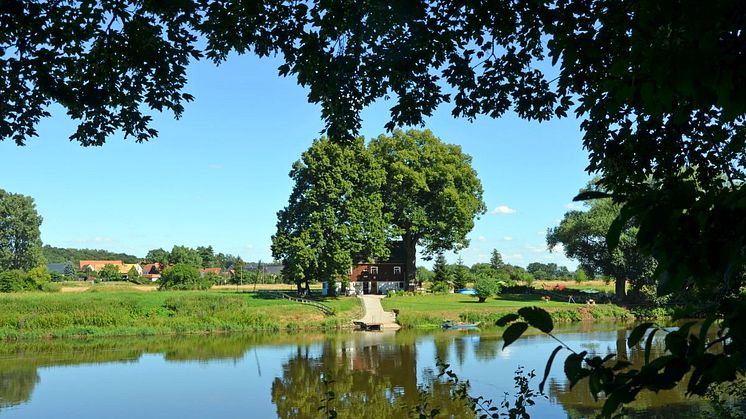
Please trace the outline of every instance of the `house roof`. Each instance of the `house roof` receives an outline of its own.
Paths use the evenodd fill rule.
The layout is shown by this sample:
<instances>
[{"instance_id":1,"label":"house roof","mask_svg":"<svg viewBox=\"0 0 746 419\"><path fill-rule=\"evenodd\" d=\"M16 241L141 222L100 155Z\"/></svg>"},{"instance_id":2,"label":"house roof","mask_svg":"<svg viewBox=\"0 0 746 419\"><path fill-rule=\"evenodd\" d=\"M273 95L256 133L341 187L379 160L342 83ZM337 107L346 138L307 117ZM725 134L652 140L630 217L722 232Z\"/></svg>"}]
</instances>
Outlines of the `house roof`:
<instances>
[{"instance_id":1,"label":"house roof","mask_svg":"<svg viewBox=\"0 0 746 419\"><path fill-rule=\"evenodd\" d=\"M270 274L281 274L283 268L283 264L262 264L262 272ZM258 263L246 263L246 269L250 271L256 271L258 268Z\"/></svg>"},{"instance_id":2,"label":"house roof","mask_svg":"<svg viewBox=\"0 0 746 419\"><path fill-rule=\"evenodd\" d=\"M151 264L146 264L142 266L143 272L145 274L158 274L160 273L162 269L162 265L159 263L149 263Z\"/></svg>"},{"instance_id":3,"label":"house roof","mask_svg":"<svg viewBox=\"0 0 746 419\"><path fill-rule=\"evenodd\" d=\"M139 264L123 264L118 266L119 272L119 273L126 274L133 268L135 268L139 273L142 269Z\"/></svg>"},{"instance_id":4,"label":"house roof","mask_svg":"<svg viewBox=\"0 0 746 419\"><path fill-rule=\"evenodd\" d=\"M204 273L208 273L210 272L218 274L220 274L222 270L222 269L218 267L216 268L204 268L200 269L200 272Z\"/></svg>"},{"instance_id":5,"label":"house roof","mask_svg":"<svg viewBox=\"0 0 746 419\"><path fill-rule=\"evenodd\" d=\"M87 266L91 266L95 270L99 270L108 264L119 266L123 264L122 260L81 260L79 263L80 270L83 270Z\"/></svg>"},{"instance_id":6,"label":"house roof","mask_svg":"<svg viewBox=\"0 0 746 419\"><path fill-rule=\"evenodd\" d=\"M54 272L62 274L64 274L66 265L65 263L49 263L51 264L47 264L47 269L50 273Z\"/></svg>"}]
</instances>

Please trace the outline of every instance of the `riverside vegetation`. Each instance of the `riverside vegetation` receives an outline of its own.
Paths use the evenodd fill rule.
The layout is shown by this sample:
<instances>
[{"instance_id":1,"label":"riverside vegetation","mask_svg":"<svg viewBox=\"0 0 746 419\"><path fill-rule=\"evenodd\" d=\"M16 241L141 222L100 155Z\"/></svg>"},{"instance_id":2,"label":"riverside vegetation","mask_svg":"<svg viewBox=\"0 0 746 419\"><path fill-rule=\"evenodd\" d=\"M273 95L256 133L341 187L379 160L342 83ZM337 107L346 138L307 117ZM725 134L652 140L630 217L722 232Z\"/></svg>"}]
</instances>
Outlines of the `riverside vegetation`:
<instances>
[{"instance_id":1,"label":"riverside vegetation","mask_svg":"<svg viewBox=\"0 0 746 419\"><path fill-rule=\"evenodd\" d=\"M335 329L351 324L350 320L362 314L357 299L327 299L322 302L334 310L334 315L328 317L315 308L283 300L263 298L261 294L217 291L172 291L150 292L118 291L106 292L88 291L81 293L25 293L0 295L0 305L4 308L0 314L0 339L51 337L145 335L255 331L275 332L284 330L317 329Z\"/></svg>"}]
</instances>

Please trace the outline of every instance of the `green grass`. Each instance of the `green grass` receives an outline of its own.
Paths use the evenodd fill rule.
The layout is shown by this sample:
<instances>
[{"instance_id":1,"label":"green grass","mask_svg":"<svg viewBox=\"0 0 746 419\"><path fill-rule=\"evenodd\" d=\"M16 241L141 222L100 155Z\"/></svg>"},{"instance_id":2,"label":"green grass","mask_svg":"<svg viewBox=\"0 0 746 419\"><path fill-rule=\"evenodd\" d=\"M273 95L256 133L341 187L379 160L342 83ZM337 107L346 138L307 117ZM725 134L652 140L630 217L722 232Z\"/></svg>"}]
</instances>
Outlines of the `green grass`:
<instances>
[{"instance_id":1,"label":"green grass","mask_svg":"<svg viewBox=\"0 0 746 419\"><path fill-rule=\"evenodd\" d=\"M406 328L439 328L445 320L450 320L468 322L480 322L487 325L492 324L503 315L510 312L515 312L518 308L526 306L536 306L544 308L551 313L554 321L577 321L585 319L609 319L613 318L626 319L631 317L628 311L620 307L612 305L601 305L591 306L552 301L542 301L538 295L502 295L496 298L489 299L483 303L479 303L475 297L457 294L422 294L414 295L395 296L383 299L382 304L386 310L399 310L398 322Z\"/></svg>"},{"instance_id":2,"label":"green grass","mask_svg":"<svg viewBox=\"0 0 746 419\"><path fill-rule=\"evenodd\" d=\"M43 337L150 335L168 334L248 331L269 331L336 328L348 325L351 319L360 315L361 309L357 299L351 298L328 299L322 302L334 309L335 315L327 318L316 308L284 300L262 298L258 294L224 291L176 291L150 292L99 290L80 293L28 293L0 295L0 339Z\"/></svg>"}]
</instances>

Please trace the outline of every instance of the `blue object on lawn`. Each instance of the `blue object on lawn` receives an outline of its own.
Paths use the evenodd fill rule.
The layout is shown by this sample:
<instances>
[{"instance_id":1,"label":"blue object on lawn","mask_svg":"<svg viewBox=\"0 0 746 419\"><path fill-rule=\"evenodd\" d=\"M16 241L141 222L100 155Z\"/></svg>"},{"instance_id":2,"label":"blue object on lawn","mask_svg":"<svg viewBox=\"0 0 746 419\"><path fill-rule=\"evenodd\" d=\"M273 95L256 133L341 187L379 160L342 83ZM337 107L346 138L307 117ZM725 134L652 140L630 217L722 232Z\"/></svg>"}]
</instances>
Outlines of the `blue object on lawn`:
<instances>
[{"instance_id":1,"label":"blue object on lawn","mask_svg":"<svg viewBox=\"0 0 746 419\"><path fill-rule=\"evenodd\" d=\"M473 288L464 288L460 289L458 289L454 292L461 294L466 295L478 295L477 291Z\"/></svg>"}]
</instances>

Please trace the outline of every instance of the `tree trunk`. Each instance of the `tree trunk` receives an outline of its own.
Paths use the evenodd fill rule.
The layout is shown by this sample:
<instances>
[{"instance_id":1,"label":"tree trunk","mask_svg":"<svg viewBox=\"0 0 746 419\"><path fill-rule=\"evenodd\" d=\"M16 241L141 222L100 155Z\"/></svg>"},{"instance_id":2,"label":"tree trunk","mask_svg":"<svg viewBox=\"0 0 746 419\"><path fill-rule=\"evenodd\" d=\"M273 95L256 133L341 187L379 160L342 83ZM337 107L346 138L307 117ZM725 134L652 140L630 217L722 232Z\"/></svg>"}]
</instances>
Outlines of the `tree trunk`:
<instances>
[{"instance_id":1,"label":"tree trunk","mask_svg":"<svg viewBox=\"0 0 746 419\"><path fill-rule=\"evenodd\" d=\"M626 279L623 277L617 277L616 279L615 288L615 292L618 302L623 302L626 298Z\"/></svg>"},{"instance_id":2,"label":"tree trunk","mask_svg":"<svg viewBox=\"0 0 746 419\"><path fill-rule=\"evenodd\" d=\"M407 283L407 288L411 291L413 291L417 288L418 284L416 277L416 244L417 240L409 234L404 234L403 239L405 250L406 265L405 268Z\"/></svg>"}]
</instances>

